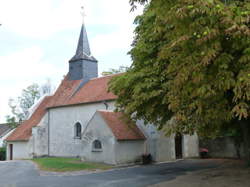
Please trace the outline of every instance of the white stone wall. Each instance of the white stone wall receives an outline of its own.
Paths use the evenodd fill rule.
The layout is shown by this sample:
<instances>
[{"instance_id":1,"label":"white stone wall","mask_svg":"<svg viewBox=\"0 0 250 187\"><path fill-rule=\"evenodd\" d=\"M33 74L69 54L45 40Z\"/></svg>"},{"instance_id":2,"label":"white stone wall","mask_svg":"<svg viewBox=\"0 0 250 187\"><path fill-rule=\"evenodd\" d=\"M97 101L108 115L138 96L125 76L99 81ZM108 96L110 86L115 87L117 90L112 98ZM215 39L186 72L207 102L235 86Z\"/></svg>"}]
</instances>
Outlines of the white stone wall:
<instances>
[{"instance_id":1,"label":"white stone wall","mask_svg":"<svg viewBox=\"0 0 250 187\"><path fill-rule=\"evenodd\" d=\"M82 126L82 131L83 131L94 114L98 110L105 110L106 108L103 103L93 103L91 104L86 104L75 106L67 107L53 108L49 110L48 118L50 122L48 127L49 137L49 156L58 156L75 157L81 155L82 147L82 143L80 139L75 139L75 130L74 126L78 121ZM107 109L111 110L114 109L114 102L108 102L109 108Z\"/></svg>"},{"instance_id":2,"label":"white stone wall","mask_svg":"<svg viewBox=\"0 0 250 187\"><path fill-rule=\"evenodd\" d=\"M28 159L32 158L32 155L30 150L32 150L32 145L30 141L20 141L18 142L7 142L7 150L6 154L7 154L6 156L7 160L10 160L10 154L9 145L12 144L13 146L13 160L24 159Z\"/></svg>"},{"instance_id":3,"label":"white stone wall","mask_svg":"<svg viewBox=\"0 0 250 187\"><path fill-rule=\"evenodd\" d=\"M140 161L141 157L144 152L144 142L143 140L139 140L131 141L123 140L125 141L117 141L116 144L115 148L116 164L120 164L133 163L137 161Z\"/></svg>"},{"instance_id":4,"label":"white stone wall","mask_svg":"<svg viewBox=\"0 0 250 187\"><path fill-rule=\"evenodd\" d=\"M37 157L46 156L48 155L48 113L45 114L45 115L37 126L32 128L32 136L30 139L30 140L32 144L32 152L33 156Z\"/></svg>"},{"instance_id":5,"label":"white stone wall","mask_svg":"<svg viewBox=\"0 0 250 187\"><path fill-rule=\"evenodd\" d=\"M144 151L144 153L150 153L152 156L153 161L160 162L169 161L175 159L175 145L174 136L168 137L165 136L162 132L157 130L156 126L152 125L154 124L149 124L145 125L143 120L138 120L137 122L137 126L139 127L146 137L147 139L145 143L146 145Z\"/></svg>"},{"instance_id":6,"label":"white stone wall","mask_svg":"<svg viewBox=\"0 0 250 187\"><path fill-rule=\"evenodd\" d=\"M49 110L38 125L32 129L32 136L28 142L12 142L13 146L13 151L14 159L19 159L30 158L33 156L43 156L47 155L51 156L70 157L82 157L88 161L99 162L103 162L111 164L120 164L135 161L138 157L144 153L150 153L152 156L154 161L161 162L175 159L175 144L174 135L170 137L165 137L163 133L159 132L154 125L150 124L145 126L143 120L137 121L137 125L147 138L145 142L141 141L116 141L111 132L99 115L93 116L97 110L105 110L106 106L102 103L93 103L91 104L85 104L76 106L53 108ZM197 134L192 136L188 135L183 135L182 149L184 159L185 158L199 156L199 144ZM92 119L92 125L90 126L82 139L75 138L75 125L78 121L82 126L82 133L83 133L88 123ZM92 152L92 143L95 138L101 139L103 143L103 152ZM108 102L109 110L114 110L114 101ZM9 150L7 150L7 158L9 158Z\"/></svg>"},{"instance_id":7,"label":"white stone wall","mask_svg":"<svg viewBox=\"0 0 250 187\"><path fill-rule=\"evenodd\" d=\"M198 136L196 133L193 135L183 135L183 149L182 147L183 153L183 157L186 158L199 157L199 141Z\"/></svg>"},{"instance_id":8,"label":"white stone wall","mask_svg":"<svg viewBox=\"0 0 250 187\"><path fill-rule=\"evenodd\" d=\"M110 164L116 164L115 153L116 155L117 151L115 151L115 146L116 140L112 132L103 119L100 115L99 113L96 113L91 120L86 129L83 133L83 136L81 141L82 145L81 152L81 157L85 160L91 162L100 162ZM93 149L93 144L94 140L98 140L101 141L102 146L102 150L97 150Z\"/></svg>"},{"instance_id":9,"label":"white stone wall","mask_svg":"<svg viewBox=\"0 0 250 187\"><path fill-rule=\"evenodd\" d=\"M151 154L153 160L156 161L157 147L157 140L159 136L158 132L155 126L151 124L149 124L145 125L143 120L138 120L136 124L137 124L138 127L142 132L146 138L145 145L144 144L144 149L143 153L147 154Z\"/></svg>"},{"instance_id":10,"label":"white stone wall","mask_svg":"<svg viewBox=\"0 0 250 187\"><path fill-rule=\"evenodd\" d=\"M168 161L173 160L176 158L175 155L175 142L174 135L173 135L169 137L165 136L163 132L157 132L159 133L159 137L158 137L156 146L157 146L156 158L155 161L160 162Z\"/></svg>"}]
</instances>

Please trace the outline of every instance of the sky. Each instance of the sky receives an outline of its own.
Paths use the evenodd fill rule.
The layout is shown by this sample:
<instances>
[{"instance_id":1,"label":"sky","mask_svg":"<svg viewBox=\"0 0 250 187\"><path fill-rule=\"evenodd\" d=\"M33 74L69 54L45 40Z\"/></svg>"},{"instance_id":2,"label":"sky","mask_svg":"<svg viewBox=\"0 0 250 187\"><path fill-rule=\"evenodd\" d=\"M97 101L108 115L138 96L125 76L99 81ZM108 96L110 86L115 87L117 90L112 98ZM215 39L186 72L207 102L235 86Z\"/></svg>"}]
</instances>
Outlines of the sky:
<instances>
[{"instance_id":1,"label":"sky","mask_svg":"<svg viewBox=\"0 0 250 187\"><path fill-rule=\"evenodd\" d=\"M142 6L132 13L130 11L129 0L45 0L0 0L0 40L0 123L5 122L5 116L11 113L8 104L9 98L16 98L21 94L21 90L34 83L44 84L49 78L54 86L58 86L63 77L68 72L68 61L74 56L82 22L81 7L85 6L85 25L86 25L92 54L98 61L99 74L104 71L121 66L127 66L131 65L131 60L127 53L133 40L135 26L133 23L135 16L142 13Z\"/></svg>"}]
</instances>

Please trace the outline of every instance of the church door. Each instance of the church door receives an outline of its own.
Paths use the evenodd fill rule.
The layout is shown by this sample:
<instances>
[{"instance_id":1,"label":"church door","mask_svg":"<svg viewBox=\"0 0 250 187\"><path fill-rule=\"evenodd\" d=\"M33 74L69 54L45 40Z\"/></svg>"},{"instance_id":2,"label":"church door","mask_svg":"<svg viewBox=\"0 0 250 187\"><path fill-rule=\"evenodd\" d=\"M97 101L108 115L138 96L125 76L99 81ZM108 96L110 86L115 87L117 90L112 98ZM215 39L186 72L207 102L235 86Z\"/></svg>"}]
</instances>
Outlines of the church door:
<instances>
[{"instance_id":1,"label":"church door","mask_svg":"<svg viewBox=\"0 0 250 187\"><path fill-rule=\"evenodd\" d=\"M175 136L175 147L176 159L181 159L182 157L182 135L179 133L178 132Z\"/></svg>"},{"instance_id":2,"label":"church door","mask_svg":"<svg viewBox=\"0 0 250 187\"><path fill-rule=\"evenodd\" d=\"M9 151L10 157L9 155L10 160L13 160L13 144L10 144L9 147Z\"/></svg>"}]
</instances>

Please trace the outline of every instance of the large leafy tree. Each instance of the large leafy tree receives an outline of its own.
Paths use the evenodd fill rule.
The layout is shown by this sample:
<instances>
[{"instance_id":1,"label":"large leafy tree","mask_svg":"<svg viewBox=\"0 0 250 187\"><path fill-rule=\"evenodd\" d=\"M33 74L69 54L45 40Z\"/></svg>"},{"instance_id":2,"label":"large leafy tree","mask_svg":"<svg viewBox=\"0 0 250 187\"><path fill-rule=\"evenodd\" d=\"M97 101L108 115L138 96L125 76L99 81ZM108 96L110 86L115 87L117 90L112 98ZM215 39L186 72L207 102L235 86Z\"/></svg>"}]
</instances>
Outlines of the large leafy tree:
<instances>
[{"instance_id":1,"label":"large leafy tree","mask_svg":"<svg viewBox=\"0 0 250 187\"><path fill-rule=\"evenodd\" d=\"M176 132L191 133L195 131L202 135L214 135L223 127L237 128L241 127L245 138L245 150L250 160L250 64L250 4L249 0L180 0L151 0L145 7L144 13L135 20L137 27L135 31L135 37L133 48L130 52L133 62L132 66L127 73L116 77L110 82L110 90L118 95L117 108L135 119L143 119L147 122L156 124L160 128L166 128L169 133ZM133 8L136 2L145 4L145 0L129 0ZM172 123L167 122L171 119Z\"/></svg>"}]
</instances>

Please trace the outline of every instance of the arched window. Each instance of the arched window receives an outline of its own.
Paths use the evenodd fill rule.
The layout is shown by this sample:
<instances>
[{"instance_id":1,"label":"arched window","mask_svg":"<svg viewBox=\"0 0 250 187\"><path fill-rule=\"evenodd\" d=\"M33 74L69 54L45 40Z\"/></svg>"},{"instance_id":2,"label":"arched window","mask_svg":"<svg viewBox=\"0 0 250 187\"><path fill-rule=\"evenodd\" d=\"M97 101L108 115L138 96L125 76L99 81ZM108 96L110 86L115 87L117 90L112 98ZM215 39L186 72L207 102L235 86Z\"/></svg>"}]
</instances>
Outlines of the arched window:
<instances>
[{"instance_id":1,"label":"arched window","mask_svg":"<svg viewBox=\"0 0 250 187\"><path fill-rule=\"evenodd\" d=\"M75 138L81 139L79 138L81 138L81 134L82 128L80 123L78 121L75 125Z\"/></svg>"},{"instance_id":2,"label":"arched window","mask_svg":"<svg viewBox=\"0 0 250 187\"><path fill-rule=\"evenodd\" d=\"M94 140L93 143L92 149L93 148L92 150L95 151L101 151L102 149L102 144L100 140Z\"/></svg>"}]
</instances>

